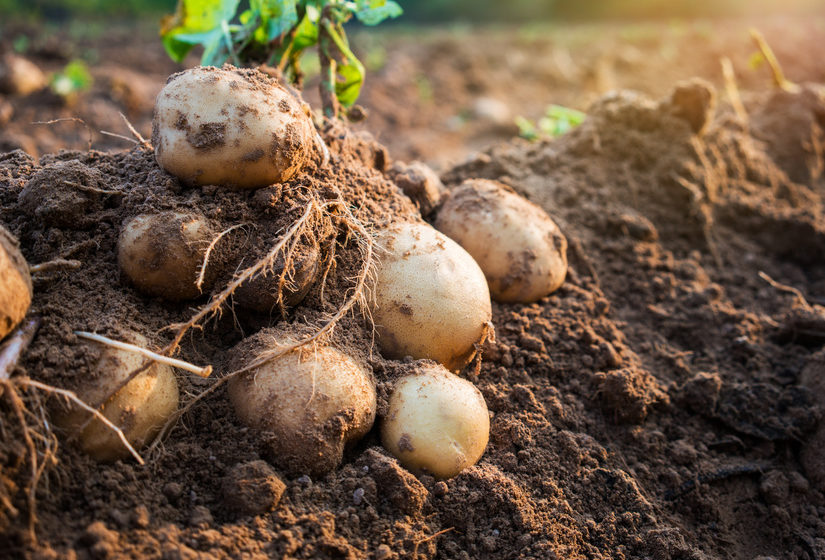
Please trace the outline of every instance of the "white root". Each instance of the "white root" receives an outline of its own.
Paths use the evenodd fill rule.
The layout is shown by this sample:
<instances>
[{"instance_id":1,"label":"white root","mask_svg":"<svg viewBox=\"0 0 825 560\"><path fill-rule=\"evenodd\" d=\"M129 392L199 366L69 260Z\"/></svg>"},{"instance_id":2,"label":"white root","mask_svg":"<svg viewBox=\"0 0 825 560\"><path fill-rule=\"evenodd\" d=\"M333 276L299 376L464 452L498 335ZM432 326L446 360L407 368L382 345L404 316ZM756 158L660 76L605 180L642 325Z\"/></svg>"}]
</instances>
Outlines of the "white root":
<instances>
[{"instance_id":1,"label":"white root","mask_svg":"<svg viewBox=\"0 0 825 560\"><path fill-rule=\"evenodd\" d=\"M39 319L35 318L29 320L24 324L18 328L0 350L0 380L10 380L11 373L23 352L31 342L39 325Z\"/></svg>"},{"instance_id":2,"label":"white root","mask_svg":"<svg viewBox=\"0 0 825 560\"><path fill-rule=\"evenodd\" d=\"M202 292L202 288L209 259L214 248L217 244L225 235L238 228L248 225L249 224L237 224L228 228L223 231L211 241L205 253L200 269L198 278L196 284L199 292Z\"/></svg>"},{"instance_id":3,"label":"white root","mask_svg":"<svg viewBox=\"0 0 825 560\"><path fill-rule=\"evenodd\" d=\"M155 362L161 363L193 373L201 377L208 377L212 371L212 366L208 365L204 367L200 367L179 359L171 358L148 350L136 345L114 340L99 334L82 331L74 331L77 336L119 349L139 354Z\"/></svg>"}]
</instances>

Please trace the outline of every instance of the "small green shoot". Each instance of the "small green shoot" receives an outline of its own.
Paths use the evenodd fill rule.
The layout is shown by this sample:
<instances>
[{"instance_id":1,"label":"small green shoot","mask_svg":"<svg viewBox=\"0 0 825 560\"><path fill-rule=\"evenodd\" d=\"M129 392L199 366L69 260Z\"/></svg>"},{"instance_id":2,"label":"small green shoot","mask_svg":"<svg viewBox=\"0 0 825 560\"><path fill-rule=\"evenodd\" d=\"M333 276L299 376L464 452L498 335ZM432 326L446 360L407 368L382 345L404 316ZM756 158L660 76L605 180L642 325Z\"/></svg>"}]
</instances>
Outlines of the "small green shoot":
<instances>
[{"instance_id":1,"label":"small green shoot","mask_svg":"<svg viewBox=\"0 0 825 560\"><path fill-rule=\"evenodd\" d=\"M343 25L354 17L368 27L402 14L400 6L392 0L250 0L248 9L239 12L240 0L179 0L176 13L163 19L161 32L164 47L172 59L181 63L194 46L203 46L201 65L219 66L228 61L237 66L250 66L261 64L277 67L286 78L300 87L304 77L301 62L305 50L317 46L321 80L321 95L325 116L338 116L340 106L351 107L357 99L364 81L365 67L351 51Z\"/></svg>"},{"instance_id":2,"label":"small green shoot","mask_svg":"<svg viewBox=\"0 0 825 560\"><path fill-rule=\"evenodd\" d=\"M576 110L554 104L547 107L544 115L535 123L521 116L515 118L515 123L519 129L519 136L530 141L535 141L541 138L554 138L563 135L583 122L586 116L586 114Z\"/></svg>"},{"instance_id":3,"label":"small green shoot","mask_svg":"<svg viewBox=\"0 0 825 560\"><path fill-rule=\"evenodd\" d=\"M25 54L29 50L30 46L30 38L26 35L22 34L15 37L12 43L12 47L15 53L21 54Z\"/></svg>"},{"instance_id":4,"label":"small green shoot","mask_svg":"<svg viewBox=\"0 0 825 560\"><path fill-rule=\"evenodd\" d=\"M78 92L84 91L90 88L93 82L93 79L85 63L81 60L76 59L69 62L63 70L54 74L51 79L50 86L53 92L62 97L67 98Z\"/></svg>"}]
</instances>

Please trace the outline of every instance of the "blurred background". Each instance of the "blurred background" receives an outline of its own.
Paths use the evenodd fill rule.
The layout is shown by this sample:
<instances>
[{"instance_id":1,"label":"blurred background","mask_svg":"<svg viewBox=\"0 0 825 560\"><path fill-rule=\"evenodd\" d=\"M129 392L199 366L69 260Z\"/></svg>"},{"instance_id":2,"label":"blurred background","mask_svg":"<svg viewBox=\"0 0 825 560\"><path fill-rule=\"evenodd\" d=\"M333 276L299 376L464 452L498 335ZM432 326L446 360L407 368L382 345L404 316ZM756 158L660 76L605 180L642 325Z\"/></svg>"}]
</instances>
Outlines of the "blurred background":
<instances>
[{"instance_id":1,"label":"blurred background","mask_svg":"<svg viewBox=\"0 0 825 560\"><path fill-rule=\"evenodd\" d=\"M392 157L404 160L421 159L439 170L493 144L521 136L529 141L564 132L556 116L577 115L610 90L630 89L655 99L668 95L678 81L697 76L712 82L719 93L721 110L728 110L721 61L728 58L744 101L773 87L770 71L755 47L748 30L755 27L765 35L791 81L825 83L825 0L398 0L405 14L371 29L355 24L347 26L353 48L366 67L366 80L359 102L368 118L356 125L372 133L389 148ZM0 0L0 61L16 60L37 78L25 92L4 86L0 64L0 152L22 149L36 156L62 149L126 149L132 146L124 117L145 137L150 137L153 99L170 73L199 64L199 46L180 64L169 59L159 39L159 21L175 10L176 0ZM318 61L311 52L302 66L306 74L304 98L317 109Z\"/></svg>"}]
</instances>

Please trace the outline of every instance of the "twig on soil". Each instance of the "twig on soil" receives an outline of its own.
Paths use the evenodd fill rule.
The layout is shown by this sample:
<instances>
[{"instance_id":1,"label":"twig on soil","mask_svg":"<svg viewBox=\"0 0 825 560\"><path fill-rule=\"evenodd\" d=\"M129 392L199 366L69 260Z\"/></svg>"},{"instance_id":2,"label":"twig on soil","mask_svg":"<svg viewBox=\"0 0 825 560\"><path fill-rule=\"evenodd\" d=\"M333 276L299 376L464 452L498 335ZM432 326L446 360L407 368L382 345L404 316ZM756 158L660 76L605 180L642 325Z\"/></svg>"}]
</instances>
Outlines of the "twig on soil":
<instances>
[{"instance_id":1,"label":"twig on soil","mask_svg":"<svg viewBox=\"0 0 825 560\"><path fill-rule=\"evenodd\" d=\"M76 269L81 267L82 265L81 261L77 260L70 260L60 258L35 265L30 265L29 270L30 274L34 275L36 274L49 272L55 269Z\"/></svg>"},{"instance_id":2,"label":"twig on soil","mask_svg":"<svg viewBox=\"0 0 825 560\"><path fill-rule=\"evenodd\" d=\"M772 73L774 84L781 89L791 93L798 92L800 88L798 85L786 79L782 70L781 66L772 49L769 45L760 31L755 28L751 28L750 33L751 37L768 64Z\"/></svg>"},{"instance_id":3,"label":"twig on soil","mask_svg":"<svg viewBox=\"0 0 825 560\"><path fill-rule=\"evenodd\" d=\"M136 345L114 340L99 334L82 331L75 331L74 335L119 349L139 354L155 362L161 363L193 373L201 377L208 377L212 371L212 366L210 365L203 367L196 366L188 362L162 355Z\"/></svg>"},{"instance_id":4,"label":"twig on soil","mask_svg":"<svg viewBox=\"0 0 825 560\"><path fill-rule=\"evenodd\" d=\"M130 131L137 139L141 145L151 150L152 146L150 142L143 138L141 134L137 131L124 114L121 111L120 115L123 120Z\"/></svg>"},{"instance_id":5,"label":"twig on soil","mask_svg":"<svg viewBox=\"0 0 825 560\"><path fill-rule=\"evenodd\" d=\"M122 196L124 193L119 191L113 190L99 189L95 187L87 186L80 183L75 182L71 181L63 180L62 183L73 187L83 191L103 195L118 195Z\"/></svg>"},{"instance_id":6,"label":"twig on soil","mask_svg":"<svg viewBox=\"0 0 825 560\"><path fill-rule=\"evenodd\" d=\"M442 535L455 529L455 527L451 527L437 532L429 536L414 542L413 557L416 557L418 553L418 547L422 544L430 541Z\"/></svg>"},{"instance_id":7,"label":"twig on soil","mask_svg":"<svg viewBox=\"0 0 825 560\"><path fill-rule=\"evenodd\" d=\"M30 124L39 125L50 125L68 121L78 122L84 125L87 130L89 134L87 150L91 150L93 139L93 132L90 126L82 119L78 117L67 117L63 118L59 118L46 121L35 121Z\"/></svg>"},{"instance_id":8,"label":"twig on soil","mask_svg":"<svg viewBox=\"0 0 825 560\"><path fill-rule=\"evenodd\" d=\"M216 236L210 243L204 255L203 261L201 265L196 285L199 292L202 292L202 287L205 277L206 270L212 251L217 244L225 235L238 228L249 225L245 223L234 225L226 229Z\"/></svg>"},{"instance_id":9,"label":"twig on soil","mask_svg":"<svg viewBox=\"0 0 825 560\"><path fill-rule=\"evenodd\" d=\"M719 469L719 470L709 473L703 473L698 475L692 479L686 481L677 488L669 490L664 494L664 498L669 501L674 500L694 490L700 484L716 482L737 476L756 474L760 474L770 466L766 464L755 463Z\"/></svg>"},{"instance_id":10,"label":"twig on soil","mask_svg":"<svg viewBox=\"0 0 825 560\"><path fill-rule=\"evenodd\" d=\"M739 119L745 124L749 124L749 117L741 99L732 62L727 56L720 59L725 86L725 90L732 106Z\"/></svg>"},{"instance_id":11,"label":"twig on soil","mask_svg":"<svg viewBox=\"0 0 825 560\"><path fill-rule=\"evenodd\" d=\"M132 138L123 135L110 132L103 130L98 131L104 135L113 137L121 139L132 143L136 145L141 145L140 142Z\"/></svg>"},{"instance_id":12,"label":"twig on soil","mask_svg":"<svg viewBox=\"0 0 825 560\"><path fill-rule=\"evenodd\" d=\"M776 289L794 295L798 300L804 309L811 310L812 308L800 290L791 286L786 285L776 281L763 271L759 271L758 276Z\"/></svg>"}]
</instances>

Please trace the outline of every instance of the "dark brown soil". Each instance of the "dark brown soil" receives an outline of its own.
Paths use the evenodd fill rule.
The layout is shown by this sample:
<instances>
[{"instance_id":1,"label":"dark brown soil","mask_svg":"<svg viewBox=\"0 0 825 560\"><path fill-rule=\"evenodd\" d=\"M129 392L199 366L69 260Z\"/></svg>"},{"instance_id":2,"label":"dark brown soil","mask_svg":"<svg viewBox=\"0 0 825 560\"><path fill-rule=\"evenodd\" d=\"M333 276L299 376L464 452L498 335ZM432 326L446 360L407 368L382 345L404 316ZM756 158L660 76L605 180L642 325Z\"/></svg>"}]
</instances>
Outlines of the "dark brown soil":
<instances>
[{"instance_id":1,"label":"dark brown soil","mask_svg":"<svg viewBox=\"0 0 825 560\"><path fill-rule=\"evenodd\" d=\"M570 271L562 289L533 305L493 304L497 341L486 346L480 368L462 372L482 390L492 415L490 444L480 463L447 482L411 475L383 451L375 429L345 456L343 466L322 477L288 476L267 462L254 433L237 422L221 390L194 408L143 468L130 460L97 465L65 441L38 492L38 543L26 542L25 451L5 408L0 463L4 486L19 514L0 507L0 555L46 558L178 557L390 558L818 558L825 555L825 500L821 457L822 350L825 339L825 189L822 152L825 108L821 86L809 85L794 93L765 90L744 95L750 121L740 123L724 101L711 111L712 89L699 80L675 86L675 79L653 99L624 91L599 98L584 124L560 139L531 143L514 139L478 154L441 175L448 187L475 176L499 180L546 209L568 238ZM15 373L70 388L89 366L72 330L94 330L121 339L126 329L140 331L160 347L171 335L161 327L190 317L193 305L146 299L119 279L114 247L121 222L137 212L195 208L219 227L246 222L277 229L295 219L311 192L330 197L334 182L363 221L380 225L399 219L418 219L415 207L386 176L388 152L353 133L338 128L326 135L335 156L331 168L312 168L289 183L243 194L213 187L187 189L160 170L143 147L120 153L71 152L34 159L19 151L0 155L0 221L20 238L23 255L33 264L60 257L81 260L83 267L35 276L33 311L44 323ZM315 289L288 317L228 313L185 341L182 357L221 368L224 350L263 325L310 322L327 309ZM353 315L337 331L333 342L356 352L370 366L379 386L379 416L392 380L415 365L385 360L373 349L365 322ZM340 265L330 283L331 305L339 301L360 261L353 247L339 252ZM56 185L54 195L20 196L46 177ZM212 382L181 375L183 391L201 391ZM253 247L275 240L278 234L254 233ZM52 209L59 198L75 218L68 220ZM804 76L823 82L819 66Z\"/></svg>"}]
</instances>

